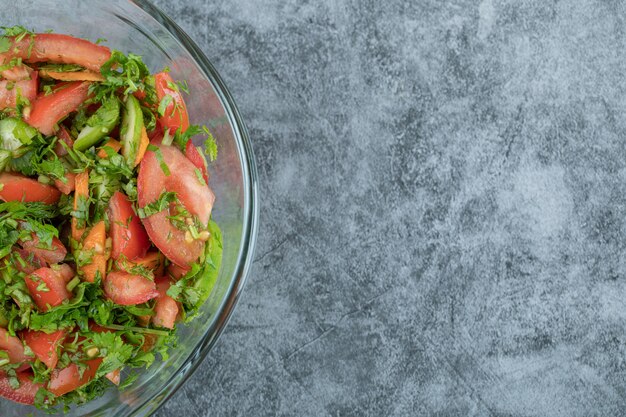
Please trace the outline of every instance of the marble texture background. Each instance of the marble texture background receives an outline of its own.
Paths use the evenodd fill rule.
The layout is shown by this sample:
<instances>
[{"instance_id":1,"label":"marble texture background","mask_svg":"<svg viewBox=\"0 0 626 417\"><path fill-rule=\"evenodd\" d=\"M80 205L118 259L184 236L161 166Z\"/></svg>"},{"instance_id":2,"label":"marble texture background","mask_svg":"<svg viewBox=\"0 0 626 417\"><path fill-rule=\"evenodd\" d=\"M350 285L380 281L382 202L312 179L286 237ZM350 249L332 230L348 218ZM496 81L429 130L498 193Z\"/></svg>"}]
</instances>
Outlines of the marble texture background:
<instances>
[{"instance_id":1,"label":"marble texture background","mask_svg":"<svg viewBox=\"0 0 626 417\"><path fill-rule=\"evenodd\" d=\"M183 388L157 412L156 416L372 416L395 415L488 416L618 416L626 411L626 98L626 11L623 1L491 0L476 1L406 0L156 0L156 4L173 17L205 51L229 86L250 128L260 172L261 226L256 260L243 297L217 347Z\"/></svg>"}]
</instances>

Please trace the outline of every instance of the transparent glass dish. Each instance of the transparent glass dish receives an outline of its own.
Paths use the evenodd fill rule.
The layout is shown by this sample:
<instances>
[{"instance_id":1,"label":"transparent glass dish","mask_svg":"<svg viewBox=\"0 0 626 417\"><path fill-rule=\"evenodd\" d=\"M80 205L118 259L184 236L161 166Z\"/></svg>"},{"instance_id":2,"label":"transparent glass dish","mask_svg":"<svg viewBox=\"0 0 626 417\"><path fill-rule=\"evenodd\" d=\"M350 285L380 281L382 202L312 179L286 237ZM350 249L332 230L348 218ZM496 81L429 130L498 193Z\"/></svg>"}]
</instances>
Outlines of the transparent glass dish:
<instances>
[{"instance_id":1,"label":"transparent glass dish","mask_svg":"<svg viewBox=\"0 0 626 417\"><path fill-rule=\"evenodd\" d=\"M179 344L167 362L155 364L141 375L134 385L122 392L112 388L101 398L70 410L68 416L146 416L153 412L176 391L197 367L213 346L224 327L242 289L252 261L258 220L257 177L253 153L246 129L231 96L217 73L197 45L172 21L149 2L142 0L67 0L61 1L39 0L35 2L14 1L4 7L0 20L0 25L9 26L19 24L36 31L52 30L56 33L70 34L95 41L99 38L107 39L106 45L113 49L141 54L151 70L156 71L168 66L174 79L187 80L191 94L186 97L191 123L208 125L218 142L219 152L218 160L210 165L210 185L217 196L213 216L223 231L224 239L223 262L217 283L200 316L188 325L179 325ZM0 417L24 416L32 412L34 416L47 415L32 407L19 405L0 398ZM196 145L203 145L199 139Z\"/></svg>"}]
</instances>

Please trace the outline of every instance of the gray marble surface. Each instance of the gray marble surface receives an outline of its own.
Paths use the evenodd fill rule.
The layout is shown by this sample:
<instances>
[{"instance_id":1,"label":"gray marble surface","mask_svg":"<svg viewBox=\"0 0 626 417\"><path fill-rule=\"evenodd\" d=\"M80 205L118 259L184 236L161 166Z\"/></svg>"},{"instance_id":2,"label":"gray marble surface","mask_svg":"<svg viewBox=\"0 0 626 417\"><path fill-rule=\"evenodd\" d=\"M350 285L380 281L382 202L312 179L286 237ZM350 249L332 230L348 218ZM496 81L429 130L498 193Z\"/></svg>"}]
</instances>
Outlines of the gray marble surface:
<instances>
[{"instance_id":1,"label":"gray marble surface","mask_svg":"<svg viewBox=\"0 0 626 417\"><path fill-rule=\"evenodd\" d=\"M414 415L468 416L617 416L626 411L626 88L626 12L623 1L537 1L222 0L158 0L158 4L196 40L227 81L251 130L260 172L262 207L257 257L246 290L226 332L202 366L156 416L276 415L353 416Z\"/></svg>"}]
</instances>

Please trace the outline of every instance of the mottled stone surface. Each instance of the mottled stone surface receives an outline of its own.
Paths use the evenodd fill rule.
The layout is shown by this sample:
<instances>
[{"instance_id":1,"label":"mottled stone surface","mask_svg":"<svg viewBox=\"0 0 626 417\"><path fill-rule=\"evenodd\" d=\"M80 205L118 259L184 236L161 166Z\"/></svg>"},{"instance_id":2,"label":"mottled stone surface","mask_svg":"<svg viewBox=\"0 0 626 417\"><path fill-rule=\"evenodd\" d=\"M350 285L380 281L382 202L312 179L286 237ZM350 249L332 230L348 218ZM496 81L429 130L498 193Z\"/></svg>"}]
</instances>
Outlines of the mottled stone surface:
<instances>
[{"instance_id":1,"label":"mottled stone surface","mask_svg":"<svg viewBox=\"0 0 626 417\"><path fill-rule=\"evenodd\" d=\"M227 81L251 130L260 171L261 229L255 265L240 304L216 348L184 387L156 415L160 416L270 415L617 416L626 410L626 181L626 12L623 1L489 0L478 1L324 0L158 0L158 4L196 40Z\"/></svg>"}]
</instances>

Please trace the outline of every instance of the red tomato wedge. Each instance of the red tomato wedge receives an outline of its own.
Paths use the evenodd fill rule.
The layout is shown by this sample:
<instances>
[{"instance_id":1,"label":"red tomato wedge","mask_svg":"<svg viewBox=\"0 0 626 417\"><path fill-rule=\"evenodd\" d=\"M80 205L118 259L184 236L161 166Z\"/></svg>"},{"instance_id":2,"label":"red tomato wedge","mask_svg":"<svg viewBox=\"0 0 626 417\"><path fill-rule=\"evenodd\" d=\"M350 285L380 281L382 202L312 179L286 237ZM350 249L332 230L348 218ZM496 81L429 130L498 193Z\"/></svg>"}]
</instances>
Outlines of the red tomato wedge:
<instances>
[{"instance_id":1,"label":"red tomato wedge","mask_svg":"<svg viewBox=\"0 0 626 417\"><path fill-rule=\"evenodd\" d=\"M51 268L63 278L64 282L68 283L75 275L75 271L69 265L65 264L61 264L57 265L52 265Z\"/></svg>"},{"instance_id":2,"label":"red tomato wedge","mask_svg":"<svg viewBox=\"0 0 626 417\"><path fill-rule=\"evenodd\" d=\"M32 405L34 402L37 392L42 386L41 384L37 384L32 381L32 373L24 371L26 372L17 372L17 376L20 386L16 389L12 388L9 382L9 378L4 372L0 372L0 396L13 401L23 404Z\"/></svg>"},{"instance_id":3,"label":"red tomato wedge","mask_svg":"<svg viewBox=\"0 0 626 417\"><path fill-rule=\"evenodd\" d=\"M167 269L168 274L173 278L176 280L178 280L182 277L189 272L190 269L181 267L175 264L170 264Z\"/></svg>"},{"instance_id":4,"label":"red tomato wedge","mask_svg":"<svg viewBox=\"0 0 626 417\"><path fill-rule=\"evenodd\" d=\"M62 141L66 144L69 149L73 148L74 141L70 134L65 127L61 125L56 133L58 138L54 151L59 157L63 156L67 154L67 150L65 148L61 143Z\"/></svg>"},{"instance_id":5,"label":"red tomato wedge","mask_svg":"<svg viewBox=\"0 0 626 417\"><path fill-rule=\"evenodd\" d=\"M130 274L125 272L115 271L108 274L104 282L104 291L107 297L116 304L123 305L133 305L140 304L157 297L159 294L156 288L155 282L142 276Z\"/></svg>"},{"instance_id":6,"label":"red tomato wedge","mask_svg":"<svg viewBox=\"0 0 626 417\"><path fill-rule=\"evenodd\" d=\"M32 236L32 240L26 241L20 241L21 246L26 252L31 253L40 259L42 259L49 264L53 264L60 263L65 258L67 251L65 247L59 239L53 236L51 247L49 249L41 243L37 235L33 233Z\"/></svg>"},{"instance_id":7,"label":"red tomato wedge","mask_svg":"<svg viewBox=\"0 0 626 417\"><path fill-rule=\"evenodd\" d=\"M156 300L154 310L155 314L152 318L152 322L155 326L173 329L179 312L179 308L177 302L166 294L171 285L170 280L166 276L155 280L159 295Z\"/></svg>"},{"instance_id":8,"label":"red tomato wedge","mask_svg":"<svg viewBox=\"0 0 626 417\"><path fill-rule=\"evenodd\" d=\"M19 271L29 274L40 268L45 266L45 261L44 261L33 254L21 249L14 247L13 252L18 254L23 261L23 263L18 261L15 265Z\"/></svg>"},{"instance_id":9,"label":"red tomato wedge","mask_svg":"<svg viewBox=\"0 0 626 417\"><path fill-rule=\"evenodd\" d=\"M85 361L86 366L81 378L81 374L77 365L72 363L67 367L61 370L54 370L52 373L49 384L47 388L49 391L58 396L68 393L86 384L92 380L96 374L99 367L103 360L102 358L97 358Z\"/></svg>"},{"instance_id":10,"label":"red tomato wedge","mask_svg":"<svg viewBox=\"0 0 626 417\"><path fill-rule=\"evenodd\" d=\"M0 174L0 199L6 201L41 202L48 204L57 204L61 194L55 187L41 183L34 179L29 178L19 174L9 173L4 173Z\"/></svg>"},{"instance_id":11,"label":"red tomato wedge","mask_svg":"<svg viewBox=\"0 0 626 417\"><path fill-rule=\"evenodd\" d=\"M110 372L105 375L106 378L116 385L119 385L121 378L121 373L119 368L115 370ZM90 322L89 325L90 330L97 333L105 333L112 332L112 330L103 327L93 322Z\"/></svg>"},{"instance_id":12,"label":"red tomato wedge","mask_svg":"<svg viewBox=\"0 0 626 417\"><path fill-rule=\"evenodd\" d=\"M13 41L7 52L0 54L0 58L5 64L14 58L20 58L25 62L51 62L67 64L76 64L93 71L99 72L102 65L110 58L111 54L110 49L104 46L98 45L83 39L61 34L36 34L32 37L27 35L17 42Z\"/></svg>"},{"instance_id":13,"label":"red tomato wedge","mask_svg":"<svg viewBox=\"0 0 626 417\"><path fill-rule=\"evenodd\" d=\"M170 133L174 134L179 127L184 132L189 126L189 119L187 109L182 94L169 73L163 72L154 74L157 97L159 104L164 99L170 101L165 110L164 115L159 117L159 124L165 129L169 129ZM168 95L172 99L166 99Z\"/></svg>"},{"instance_id":14,"label":"red tomato wedge","mask_svg":"<svg viewBox=\"0 0 626 417\"><path fill-rule=\"evenodd\" d=\"M111 255L113 259L117 259L122 255L127 259L131 260L145 256L151 245L147 234L139 218L136 214L131 203L125 195L118 191L111 198L109 204L108 214L110 225L110 233L112 240L112 251Z\"/></svg>"},{"instance_id":15,"label":"red tomato wedge","mask_svg":"<svg viewBox=\"0 0 626 417\"><path fill-rule=\"evenodd\" d=\"M115 385L119 385L121 381L121 372L120 368L110 372L105 375L105 377Z\"/></svg>"},{"instance_id":16,"label":"red tomato wedge","mask_svg":"<svg viewBox=\"0 0 626 417\"><path fill-rule=\"evenodd\" d=\"M33 69L25 65L16 65L12 67L1 71L0 74L4 79L11 81L16 81L31 80L33 72Z\"/></svg>"},{"instance_id":17,"label":"red tomato wedge","mask_svg":"<svg viewBox=\"0 0 626 417\"><path fill-rule=\"evenodd\" d=\"M105 250L106 242L106 226L104 221L100 221L92 227L84 241L82 250L87 251L91 251L91 263L79 267L85 276L85 280L89 282L94 282L98 272L103 280L106 274L106 263L108 259L108 255Z\"/></svg>"},{"instance_id":18,"label":"red tomato wedge","mask_svg":"<svg viewBox=\"0 0 626 417\"><path fill-rule=\"evenodd\" d=\"M138 177L138 205L143 208L148 204L157 200L164 191L175 192L180 202L190 214L197 217L202 224L208 224L215 197L207 185L200 182L195 173L195 167L175 146L157 145L161 152L164 163L170 172L169 176L165 174L154 152L148 151L140 165ZM152 241L168 259L180 266L185 267L189 266L199 258L204 248L204 242L198 240L186 241L185 232L175 227L168 218L170 213L168 209L143 219L143 223Z\"/></svg>"},{"instance_id":19,"label":"red tomato wedge","mask_svg":"<svg viewBox=\"0 0 626 417\"><path fill-rule=\"evenodd\" d=\"M58 361L58 349L62 342L66 336L66 331L61 330L48 334L42 331L25 330L22 334L22 338L38 359L42 362L50 369L54 369Z\"/></svg>"},{"instance_id":20,"label":"red tomato wedge","mask_svg":"<svg viewBox=\"0 0 626 417\"><path fill-rule=\"evenodd\" d=\"M34 72L29 80L11 81L8 80L0 81L0 109L11 108L15 108L17 104L18 95L32 103L37 96L38 82L38 77L36 72Z\"/></svg>"},{"instance_id":21,"label":"red tomato wedge","mask_svg":"<svg viewBox=\"0 0 626 417\"><path fill-rule=\"evenodd\" d=\"M71 172L67 172L65 176L66 181L64 182L60 180L55 180L55 187L65 195L69 195L73 190L74 192L75 186L76 174Z\"/></svg>"},{"instance_id":22,"label":"red tomato wedge","mask_svg":"<svg viewBox=\"0 0 626 417\"><path fill-rule=\"evenodd\" d=\"M77 109L82 103L88 99L89 95L88 91L90 84L89 82L69 82L58 84L52 94L48 95L44 93L39 94L32 104L31 111L25 121L45 135L52 135L55 131L55 125L69 114Z\"/></svg>"},{"instance_id":23,"label":"red tomato wedge","mask_svg":"<svg viewBox=\"0 0 626 417\"><path fill-rule=\"evenodd\" d=\"M64 277L58 272L50 268L41 268L24 278L26 285L35 303L41 310L45 312L49 309L48 305L53 307L61 304L70 298L69 294L66 288L66 283Z\"/></svg>"},{"instance_id":24,"label":"red tomato wedge","mask_svg":"<svg viewBox=\"0 0 626 417\"><path fill-rule=\"evenodd\" d=\"M206 184L208 184L209 179L208 172L207 163L205 158L191 140L189 140L186 145L185 156L191 161L193 165L199 169Z\"/></svg>"},{"instance_id":25,"label":"red tomato wedge","mask_svg":"<svg viewBox=\"0 0 626 417\"><path fill-rule=\"evenodd\" d=\"M0 328L0 349L8 353L10 363L17 364L25 362L29 359L25 354L24 350L24 346L22 342L19 338L15 336L11 336L5 328Z\"/></svg>"}]
</instances>

